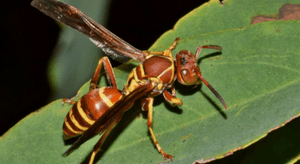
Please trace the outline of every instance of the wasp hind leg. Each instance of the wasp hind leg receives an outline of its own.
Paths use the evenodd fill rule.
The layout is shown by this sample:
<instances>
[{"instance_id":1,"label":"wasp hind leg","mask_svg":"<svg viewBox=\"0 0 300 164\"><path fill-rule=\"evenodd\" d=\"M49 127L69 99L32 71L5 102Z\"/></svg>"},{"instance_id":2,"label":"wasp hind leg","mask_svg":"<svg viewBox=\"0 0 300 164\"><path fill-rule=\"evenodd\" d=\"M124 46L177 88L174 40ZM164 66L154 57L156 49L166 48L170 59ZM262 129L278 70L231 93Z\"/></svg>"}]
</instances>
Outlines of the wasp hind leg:
<instances>
[{"instance_id":1,"label":"wasp hind leg","mask_svg":"<svg viewBox=\"0 0 300 164\"><path fill-rule=\"evenodd\" d=\"M90 159L89 164L93 164L94 159L96 154L99 152L102 145L105 140L111 131L120 120L122 117L122 115L119 116L119 117L114 120L115 121L111 123L105 131L99 140L95 145L93 149L93 151Z\"/></svg>"},{"instance_id":2,"label":"wasp hind leg","mask_svg":"<svg viewBox=\"0 0 300 164\"><path fill-rule=\"evenodd\" d=\"M94 89L99 88L99 86L97 84L99 80L100 76L100 74L102 66L103 65L106 72L107 79L111 87L117 88L116 80L115 77L112 66L108 57L102 57L98 62L98 64L93 76L93 77L90 83L90 87L89 91L93 90ZM80 92L78 92L75 96L70 99L64 98L62 102L62 104L67 103L74 105L76 102L72 100L76 98L79 96Z\"/></svg>"},{"instance_id":3,"label":"wasp hind leg","mask_svg":"<svg viewBox=\"0 0 300 164\"><path fill-rule=\"evenodd\" d=\"M90 91L94 89L99 88L99 86L97 84L99 80L100 76L100 74L102 66L102 64L105 70L106 74L106 75L109 85L115 88L117 88L116 80L115 77L112 66L108 57L102 57L98 62L98 64L93 76L93 77L90 83Z\"/></svg>"},{"instance_id":4,"label":"wasp hind leg","mask_svg":"<svg viewBox=\"0 0 300 164\"><path fill-rule=\"evenodd\" d=\"M66 103L73 105L77 102L72 100L75 99L77 97L78 97L79 94L77 92L76 96L72 97L71 99L63 98L62 102L63 106L65 102Z\"/></svg>"}]
</instances>

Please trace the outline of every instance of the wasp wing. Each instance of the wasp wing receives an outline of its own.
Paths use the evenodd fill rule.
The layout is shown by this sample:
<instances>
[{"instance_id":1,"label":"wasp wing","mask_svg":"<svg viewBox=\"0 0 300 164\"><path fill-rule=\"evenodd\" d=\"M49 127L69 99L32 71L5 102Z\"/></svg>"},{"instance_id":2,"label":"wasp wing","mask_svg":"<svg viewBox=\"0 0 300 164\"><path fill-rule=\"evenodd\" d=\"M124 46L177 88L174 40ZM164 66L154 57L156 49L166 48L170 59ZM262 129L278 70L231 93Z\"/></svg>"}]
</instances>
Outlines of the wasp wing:
<instances>
[{"instance_id":1,"label":"wasp wing","mask_svg":"<svg viewBox=\"0 0 300 164\"><path fill-rule=\"evenodd\" d=\"M132 92L129 94L125 96L119 101L116 103L97 120L88 130L84 132L82 136L75 141L74 144L62 155L67 155L86 141L93 137L95 135L99 133L103 133L109 126L112 123L123 114L123 112L127 110L133 105L136 100L147 94L153 89L153 85L151 83L147 82L146 83L139 86Z\"/></svg>"},{"instance_id":2,"label":"wasp wing","mask_svg":"<svg viewBox=\"0 0 300 164\"><path fill-rule=\"evenodd\" d=\"M71 27L80 32L88 36L92 42L104 51L107 55L116 60L120 62L125 63L132 58L137 60L142 63L145 59L143 51L137 49L114 34L87 16L78 9L72 6L56 0L33 0L31 5L52 18Z\"/></svg>"}]
</instances>

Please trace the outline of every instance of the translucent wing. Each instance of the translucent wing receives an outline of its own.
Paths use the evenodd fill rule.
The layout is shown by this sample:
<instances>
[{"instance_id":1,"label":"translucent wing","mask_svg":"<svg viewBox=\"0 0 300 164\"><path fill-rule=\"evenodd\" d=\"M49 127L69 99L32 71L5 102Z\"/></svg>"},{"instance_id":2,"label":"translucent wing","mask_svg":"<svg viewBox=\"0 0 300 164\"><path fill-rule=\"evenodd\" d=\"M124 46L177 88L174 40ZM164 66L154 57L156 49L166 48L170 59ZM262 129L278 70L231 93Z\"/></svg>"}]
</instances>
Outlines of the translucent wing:
<instances>
[{"instance_id":1,"label":"translucent wing","mask_svg":"<svg viewBox=\"0 0 300 164\"><path fill-rule=\"evenodd\" d=\"M120 62L125 63L132 58L137 60L142 63L145 59L144 58L144 53L140 50L137 49L126 42L90 18L76 8L70 5L60 2L56 0L33 0L31 5L52 18L73 28L89 37L91 41L104 51L106 54L115 60Z\"/></svg>"},{"instance_id":2,"label":"translucent wing","mask_svg":"<svg viewBox=\"0 0 300 164\"><path fill-rule=\"evenodd\" d=\"M146 83L137 87L134 91L129 94L125 96L119 101L116 103L97 120L81 137L77 139L77 141L62 155L66 155L68 154L95 135L99 133L101 134L104 130L106 130L109 125L116 119L120 117L120 115L123 115L123 112L127 110L133 105L136 100L147 94L153 89L153 85L151 83L147 82Z\"/></svg>"}]
</instances>

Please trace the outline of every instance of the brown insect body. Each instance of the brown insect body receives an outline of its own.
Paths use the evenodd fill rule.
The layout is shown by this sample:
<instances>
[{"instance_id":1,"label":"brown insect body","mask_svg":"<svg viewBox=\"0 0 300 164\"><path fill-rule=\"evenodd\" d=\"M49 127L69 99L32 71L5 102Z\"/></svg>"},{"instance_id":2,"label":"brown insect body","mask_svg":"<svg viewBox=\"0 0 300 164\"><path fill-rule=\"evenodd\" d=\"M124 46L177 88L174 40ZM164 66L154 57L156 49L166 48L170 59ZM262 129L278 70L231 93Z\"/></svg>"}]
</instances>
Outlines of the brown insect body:
<instances>
[{"instance_id":1,"label":"brown insect body","mask_svg":"<svg viewBox=\"0 0 300 164\"><path fill-rule=\"evenodd\" d=\"M142 82L142 81L151 79L156 81L158 83L157 85L149 95L150 96L155 96L161 94L163 90L168 89L171 87L174 82L176 78L176 75L174 74L175 70L175 66L173 61L170 57L160 56L148 55L145 61L132 70L128 77L127 82L123 91L124 92L128 93L133 91L138 83Z\"/></svg>"},{"instance_id":2,"label":"brown insect body","mask_svg":"<svg viewBox=\"0 0 300 164\"><path fill-rule=\"evenodd\" d=\"M225 101L217 92L202 76L196 61L202 49L202 48L215 49L221 50L221 47L209 45L198 47L194 56L190 51L183 50L176 54L176 60L174 59L171 51L175 48L179 40L178 38L166 51L158 52L140 51L118 37L88 17L73 6L54 0L33 0L32 5L51 17L89 36L91 40L107 54L117 61L125 62L132 58L139 60L141 64L132 70L127 79L127 83L122 91L118 90L113 70L108 58L104 57L100 59L93 77L90 84L90 91L76 102L69 100L65 101L74 104L70 111L67 115L63 127L65 138L73 137L82 134L77 140L64 154L65 155L71 152L93 136L97 134L102 135L98 142L96 143L89 163L92 164L95 156L106 138L115 125L122 118L123 112L127 110L140 98L143 111L148 111L148 120L147 124L154 144L159 152L167 159L172 160L172 156L166 153L159 145L152 128L153 116L153 108L154 96L162 94L167 101L172 105L182 106L182 100L176 97L174 82L177 79L181 84L188 85L198 85L202 82L211 90L220 101L226 110L227 107ZM102 64L106 72L107 80L111 87L104 87L100 88L97 85L99 78Z\"/></svg>"},{"instance_id":3,"label":"brown insect body","mask_svg":"<svg viewBox=\"0 0 300 164\"><path fill-rule=\"evenodd\" d=\"M78 142L74 143L66 153L68 153L87 140L93 135L99 132L104 134L95 146L91 159L92 162L95 155L100 148L106 137L115 124L121 119L123 112L129 109L137 99L141 98L142 109L148 112L148 122L147 124L154 143L160 153L167 159L172 159L172 156L166 153L160 146L157 141L152 128L153 117L153 107L154 97L162 93L164 97L171 105L177 105L181 106L182 104L181 100L175 97L174 82L177 78L180 83L187 85L198 85L203 81L209 88L219 99L226 110L226 104L219 94L210 86L202 76L200 71L197 65L195 56L198 56L202 48L207 48L222 49L218 46L199 46L199 47L195 55L188 51L184 50L179 52L176 56L177 60L174 60L171 52L176 46L178 42L177 38L172 46L163 52L144 52L147 54L145 61L132 70L129 75L125 86L120 95L117 96L118 98L114 100L114 106L106 105L109 98L103 99L97 99L97 101L88 102L90 99L98 96L103 97L103 93L93 93L99 89L92 90L78 102L85 101L92 106L96 104L101 104L102 109L99 111L105 111L100 115L95 123L87 125L85 133L77 140ZM115 83L115 78L111 66L108 64L104 65L111 83ZM100 72L101 64L99 64L92 79L91 86L96 86L94 83L98 80L99 76L95 75ZM103 63L104 58L107 64L110 61L105 57L100 59L99 63ZM87 112L85 112L86 115L94 109L86 107ZM109 94L113 94L120 93L120 91L116 89ZM71 109L78 109L76 103ZM171 89L171 94L167 89ZM100 89L105 89L108 87L104 87ZM112 86L116 88L116 84ZM70 114L66 116L69 117Z\"/></svg>"},{"instance_id":4,"label":"brown insect body","mask_svg":"<svg viewBox=\"0 0 300 164\"><path fill-rule=\"evenodd\" d=\"M102 115L113 105L122 98L123 95L121 93L117 88L111 87L103 87L101 88L93 89L78 100L72 107L68 113L65 118L64 124L63 125L64 139L68 139L72 137L75 137L82 134Z\"/></svg>"}]
</instances>

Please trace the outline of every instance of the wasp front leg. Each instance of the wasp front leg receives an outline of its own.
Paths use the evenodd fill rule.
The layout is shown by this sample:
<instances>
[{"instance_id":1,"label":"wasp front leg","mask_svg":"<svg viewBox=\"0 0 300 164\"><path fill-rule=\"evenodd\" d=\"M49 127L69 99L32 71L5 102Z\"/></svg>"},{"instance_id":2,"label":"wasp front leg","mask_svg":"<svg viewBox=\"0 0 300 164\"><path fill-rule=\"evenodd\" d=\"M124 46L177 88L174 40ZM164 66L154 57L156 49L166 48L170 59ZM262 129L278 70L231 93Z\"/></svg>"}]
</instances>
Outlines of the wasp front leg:
<instances>
[{"instance_id":1,"label":"wasp front leg","mask_svg":"<svg viewBox=\"0 0 300 164\"><path fill-rule=\"evenodd\" d=\"M161 147L158 143L158 142L155 136L152 128L153 118L153 104L154 98L152 97L145 97L141 99L142 109L144 111L148 111L148 118L147 125L149 129L150 133L152 139L154 144L159 152L161 153L164 158L171 160L173 156L166 153Z\"/></svg>"},{"instance_id":2,"label":"wasp front leg","mask_svg":"<svg viewBox=\"0 0 300 164\"><path fill-rule=\"evenodd\" d=\"M182 102L181 99L174 97L176 96L175 89L172 85L171 91L172 89L172 94L170 93L166 90L163 91L163 95L165 99L166 101L167 99L168 104L169 102L171 106L177 106L175 105L182 106Z\"/></svg>"}]
</instances>

